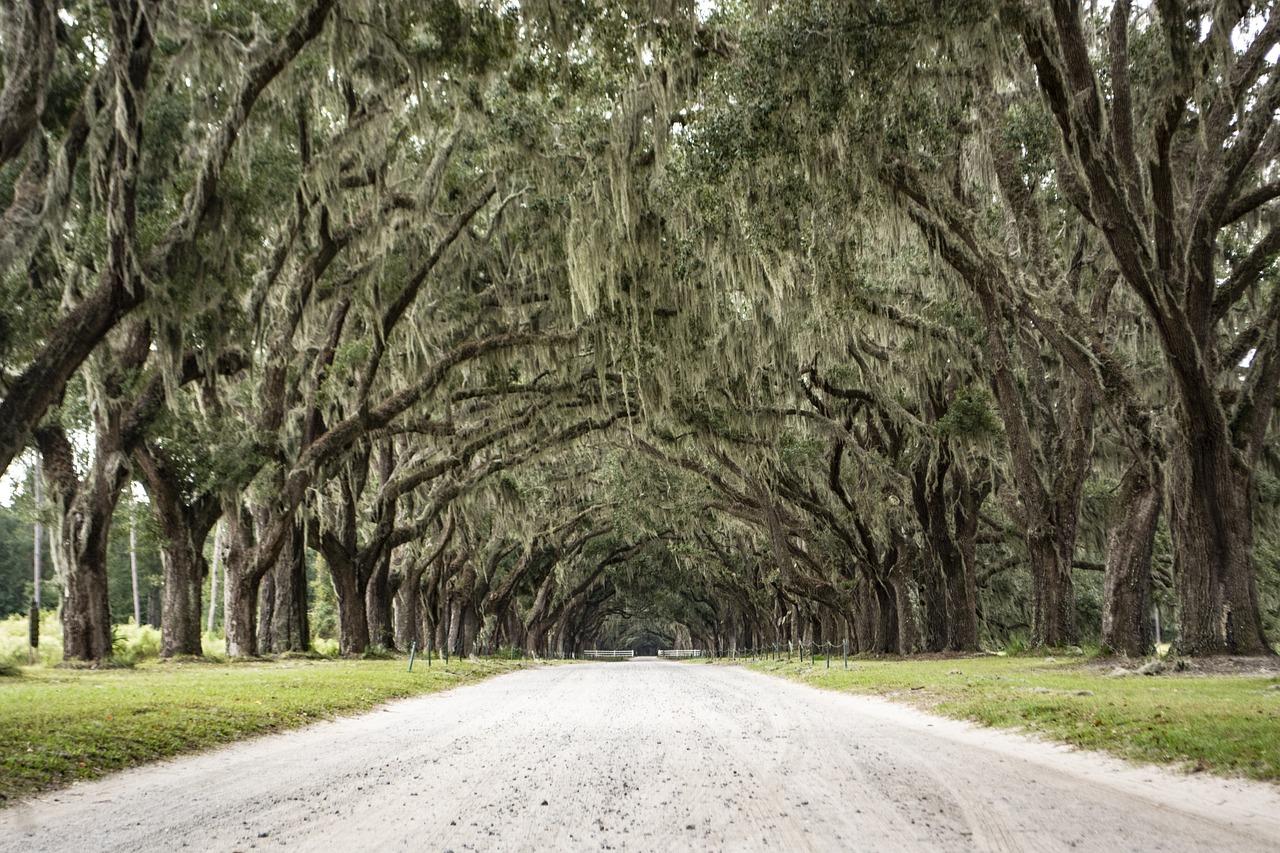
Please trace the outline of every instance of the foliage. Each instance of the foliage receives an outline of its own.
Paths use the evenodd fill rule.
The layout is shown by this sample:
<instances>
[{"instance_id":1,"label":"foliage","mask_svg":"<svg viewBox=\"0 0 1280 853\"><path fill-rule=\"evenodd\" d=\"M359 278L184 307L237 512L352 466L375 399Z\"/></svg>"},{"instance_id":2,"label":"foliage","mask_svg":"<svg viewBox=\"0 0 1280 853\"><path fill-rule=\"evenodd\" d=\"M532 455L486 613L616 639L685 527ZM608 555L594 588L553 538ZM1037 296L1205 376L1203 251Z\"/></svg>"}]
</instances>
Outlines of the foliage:
<instances>
[{"instance_id":1,"label":"foliage","mask_svg":"<svg viewBox=\"0 0 1280 853\"><path fill-rule=\"evenodd\" d=\"M712 649L841 637L880 653L1093 643L1146 653L1152 601L1195 652L1262 651L1280 623L1276 456L1272 422L1280 379L1274 104L1276 10L1263 4L1087 7L1054 17L1039 3L795 0L769 3L527 2L176 4L152 16L64 13L43 109L0 162L0 359L6 396L0 448L11 459L38 445L50 496L33 508L25 469L13 509L0 511L0 613L26 609L31 521L46 521L66 607L125 623L134 609L126 541L136 527L141 622L163 584L171 606L207 612L166 614L165 652L205 653L300 653L314 636L348 656L379 655L396 645L557 655L588 643L695 643ZM106 649L101 619L67 619L70 656L131 662L154 654L152 633L129 627ZM218 518L226 535L220 588L206 571Z\"/></svg>"}]
</instances>

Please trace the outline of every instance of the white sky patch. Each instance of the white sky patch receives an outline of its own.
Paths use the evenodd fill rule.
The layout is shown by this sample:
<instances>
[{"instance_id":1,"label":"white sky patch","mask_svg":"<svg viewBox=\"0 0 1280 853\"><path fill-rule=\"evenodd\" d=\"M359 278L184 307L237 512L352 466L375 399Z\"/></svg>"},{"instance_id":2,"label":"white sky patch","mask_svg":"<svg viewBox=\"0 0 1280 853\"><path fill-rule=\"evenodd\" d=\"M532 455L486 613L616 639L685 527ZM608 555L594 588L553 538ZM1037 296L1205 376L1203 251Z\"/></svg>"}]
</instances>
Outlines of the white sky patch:
<instances>
[{"instance_id":1,"label":"white sky patch","mask_svg":"<svg viewBox=\"0 0 1280 853\"><path fill-rule=\"evenodd\" d=\"M0 505L12 507L15 499L24 493L30 468L36 461L36 454L34 450L27 450L12 461L7 469L0 476ZM87 471L89 461L92 451L92 433L87 430L69 430L67 436L73 448L77 475L83 477ZM135 502L149 503L144 487L138 482L133 481L127 486Z\"/></svg>"}]
</instances>

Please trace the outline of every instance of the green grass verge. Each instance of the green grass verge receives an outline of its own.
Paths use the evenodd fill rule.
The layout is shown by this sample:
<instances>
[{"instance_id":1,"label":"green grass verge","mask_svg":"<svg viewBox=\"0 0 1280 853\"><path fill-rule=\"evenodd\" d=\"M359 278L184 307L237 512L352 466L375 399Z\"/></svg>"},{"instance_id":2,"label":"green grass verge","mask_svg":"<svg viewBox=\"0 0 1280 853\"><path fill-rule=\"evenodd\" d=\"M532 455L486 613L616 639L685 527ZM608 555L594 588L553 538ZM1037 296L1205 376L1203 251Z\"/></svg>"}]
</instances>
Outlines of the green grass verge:
<instances>
[{"instance_id":1,"label":"green grass verge","mask_svg":"<svg viewBox=\"0 0 1280 853\"><path fill-rule=\"evenodd\" d=\"M1128 759L1275 782L1280 781L1280 676L1176 675L1109 677L1109 665L1048 658L990 657L926 660L850 660L847 672L836 657L828 670L821 656L815 664L766 661L746 664L751 668L823 688L888 696L918 705L941 714L1003 728L1018 728L1079 747L1105 751Z\"/></svg>"},{"instance_id":2,"label":"green grass verge","mask_svg":"<svg viewBox=\"0 0 1280 853\"><path fill-rule=\"evenodd\" d=\"M339 714L362 711L388 700L446 689L529 665L511 660L452 661L447 667L437 660L429 667L420 659L410 674L404 660L287 661L215 664L200 661L145 664L132 669L87 670L24 668L20 676L0 678L0 804L79 779L92 779L123 768L264 733L296 727Z\"/></svg>"}]
</instances>

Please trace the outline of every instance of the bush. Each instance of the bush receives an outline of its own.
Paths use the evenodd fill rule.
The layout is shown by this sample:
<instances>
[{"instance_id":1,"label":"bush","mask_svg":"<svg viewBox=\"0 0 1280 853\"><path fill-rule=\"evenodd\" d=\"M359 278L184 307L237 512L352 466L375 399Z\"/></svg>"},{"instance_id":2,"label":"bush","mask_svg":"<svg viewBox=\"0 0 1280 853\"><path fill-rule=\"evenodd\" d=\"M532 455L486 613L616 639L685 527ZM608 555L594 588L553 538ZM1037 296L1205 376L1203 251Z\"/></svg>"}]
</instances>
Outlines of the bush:
<instances>
[{"instance_id":1,"label":"bush","mask_svg":"<svg viewBox=\"0 0 1280 853\"><path fill-rule=\"evenodd\" d=\"M140 661L158 658L161 650L161 634L159 629L146 625L139 626L131 623L112 626L113 663L131 667ZM31 665L27 616L19 614L0 620L0 665L22 666ZM56 610L42 611L40 627L40 644L37 651L35 663L53 667L63 662L62 629Z\"/></svg>"},{"instance_id":2,"label":"bush","mask_svg":"<svg viewBox=\"0 0 1280 853\"><path fill-rule=\"evenodd\" d=\"M146 625L139 626L131 622L113 626L113 662L127 666L132 666L141 661L158 658L161 650L161 633L159 629Z\"/></svg>"},{"instance_id":3,"label":"bush","mask_svg":"<svg viewBox=\"0 0 1280 853\"><path fill-rule=\"evenodd\" d=\"M315 637L312 642L312 647L313 651L320 655L327 657L337 657L339 653L339 642L335 639L320 637Z\"/></svg>"},{"instance_id":4,"label":"bush","mask_svg":"<svg viewBox=\"0 0 1280 853\"><path fill-rule=\"evenodd\" d=\"M0 664L14 667L29 665L31 661L29 644L28 617L22 613L0 620ZM62 661L61 625L55 610L42 611L40 627L40 644L36 658L36 663L52 666Z\"/></svg>"},{"instance_id":5,"label":"bush","mask_svg":"<svg viewBox=\"0 0 1280 853\"><path fill-rule=\"evenodd\" d=\"M1029 654L1030 648L1029 644L1024 636L1020 635L1015 635L1008 638L1004 644L1002 650L1005 655L1013 657Z\"/></svg>"}]
</instances>

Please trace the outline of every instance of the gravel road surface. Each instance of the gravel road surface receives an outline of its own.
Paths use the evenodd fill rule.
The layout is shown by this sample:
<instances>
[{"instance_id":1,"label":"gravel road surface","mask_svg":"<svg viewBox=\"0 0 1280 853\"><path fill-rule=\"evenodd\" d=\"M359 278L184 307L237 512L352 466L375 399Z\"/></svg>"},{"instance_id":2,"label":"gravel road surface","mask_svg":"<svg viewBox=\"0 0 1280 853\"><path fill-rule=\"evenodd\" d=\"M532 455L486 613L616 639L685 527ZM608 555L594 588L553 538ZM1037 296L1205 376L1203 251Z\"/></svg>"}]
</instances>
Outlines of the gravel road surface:
<instances>
[{"instance_id":1,"label":"gravel road surface","mask_svg":"<svg viewBox=\"0 0 1280 853\"><path fill-rule=\"evenodd\" d=\"M882 700L821 691L737 668L645 661L532 668L441 694L396 702L371 713L259 739L77 785L0 812L0 849L25 851L150 850L422 850L426 851L589 850L944 850L1109 851L1280 850L1280 788L1146 768L929 715Z\"/></svg>"}]
</instances>

